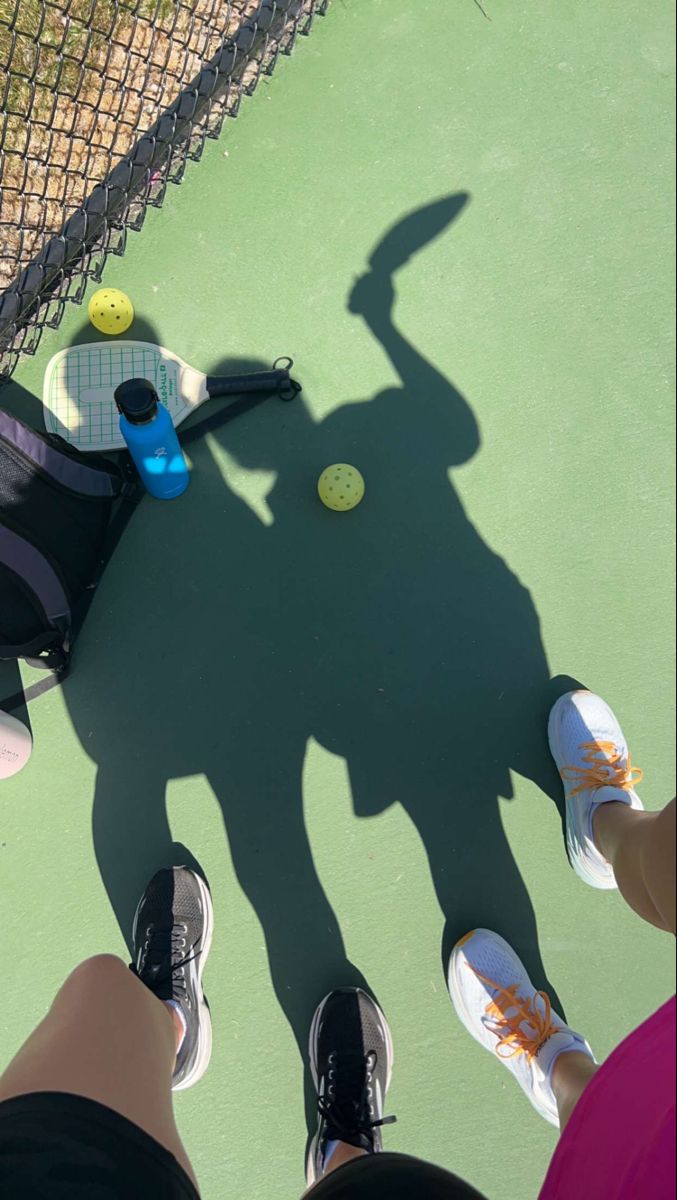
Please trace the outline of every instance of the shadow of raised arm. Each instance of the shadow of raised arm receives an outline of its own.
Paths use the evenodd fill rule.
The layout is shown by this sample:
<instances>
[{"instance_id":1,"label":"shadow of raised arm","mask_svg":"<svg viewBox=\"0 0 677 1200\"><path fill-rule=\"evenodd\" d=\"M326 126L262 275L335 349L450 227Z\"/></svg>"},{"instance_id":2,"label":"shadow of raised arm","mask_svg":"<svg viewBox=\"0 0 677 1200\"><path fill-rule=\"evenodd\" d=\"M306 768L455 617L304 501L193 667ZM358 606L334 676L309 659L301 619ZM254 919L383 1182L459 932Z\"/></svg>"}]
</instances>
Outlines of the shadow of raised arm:
<instances>
[{"instance_id":1,"label":"shadow of raised arm","mask_svg":"<svg viewBox=\"0 0 677 1200\"><path fill-rule=\"evenodd\" d=\"M392 274L445 230L469 200L464 192L444 198L409 214L391 228L377 246L370 258L370 270L356 281L348 299L348 311L361 316L386 353L423 422L431 422L433 427L441 417L447 429L453 429L453 445L445 444L449 465L457 465L470 459L479 447L479 431L472 411L464 398L443 374L411 344L394 324L392 313L396 297Z\"/></svg>"}]
</instances>

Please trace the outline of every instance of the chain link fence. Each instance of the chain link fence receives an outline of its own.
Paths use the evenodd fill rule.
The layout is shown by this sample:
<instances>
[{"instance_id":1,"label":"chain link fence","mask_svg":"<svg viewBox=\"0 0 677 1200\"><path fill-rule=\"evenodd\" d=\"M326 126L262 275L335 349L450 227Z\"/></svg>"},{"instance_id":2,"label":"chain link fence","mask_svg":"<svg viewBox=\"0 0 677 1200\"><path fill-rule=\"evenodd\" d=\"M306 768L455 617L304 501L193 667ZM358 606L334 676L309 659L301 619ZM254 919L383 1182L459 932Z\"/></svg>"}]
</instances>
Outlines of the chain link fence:
<instances>
[{"instance_id":1,"label":"chain link fence","mask_svg":"<svg viewBox=\"0 0 677 1200\"><path fill-rule=\"evenodd\" d=\"M217 138L226 117L236 115L243 95L251 94L262 75L271 73L280 53L290 54L298 35L309 33L315 17L325 13L330 0L0 0L0 379L9 377L22 353L34 354L44 327L57 327L67 301L81 303L89 279L99 280L108 254L123 254L128 230L140 230L148 205L161 206L168 182L180 183L188 160L198 160L206 138Z\"/></svg>"}]
</instances>

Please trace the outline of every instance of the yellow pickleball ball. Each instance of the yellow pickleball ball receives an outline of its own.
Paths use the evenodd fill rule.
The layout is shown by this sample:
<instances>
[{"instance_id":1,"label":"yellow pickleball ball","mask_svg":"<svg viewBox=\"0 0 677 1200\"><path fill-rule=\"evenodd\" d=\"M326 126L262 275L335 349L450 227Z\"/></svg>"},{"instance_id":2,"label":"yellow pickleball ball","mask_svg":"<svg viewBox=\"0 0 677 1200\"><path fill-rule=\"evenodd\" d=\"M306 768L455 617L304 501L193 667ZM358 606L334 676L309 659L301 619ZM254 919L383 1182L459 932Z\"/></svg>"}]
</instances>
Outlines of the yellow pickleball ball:
<instances>
[{"instance_id":1,"label":"yellow pickleball ball","mask_svg":"<svg viewBox=\"0 0 677 1200\"><path fill-rule=\"evenodd\" d=\"M323 471L318 481L318 493L323 505L335 511L346 511L354 508L359 504L365 493L365 485L363 477L357 468L349 464L333 464Z\"/></svg>"},{"instance_id":2,"label":"yellow pickleball ball","mask_svg":"<svg viewBox=\"0 0 677 1200\"><path fill-rule=\"evenodd\" d=\"M132 303L128 296L119 289L111 288L101 288L94 293L88 302L88 315L91 322L98 331L108 335L119 335L128 330L134 320L134 311Z\"/></svg>"}]
</instances>

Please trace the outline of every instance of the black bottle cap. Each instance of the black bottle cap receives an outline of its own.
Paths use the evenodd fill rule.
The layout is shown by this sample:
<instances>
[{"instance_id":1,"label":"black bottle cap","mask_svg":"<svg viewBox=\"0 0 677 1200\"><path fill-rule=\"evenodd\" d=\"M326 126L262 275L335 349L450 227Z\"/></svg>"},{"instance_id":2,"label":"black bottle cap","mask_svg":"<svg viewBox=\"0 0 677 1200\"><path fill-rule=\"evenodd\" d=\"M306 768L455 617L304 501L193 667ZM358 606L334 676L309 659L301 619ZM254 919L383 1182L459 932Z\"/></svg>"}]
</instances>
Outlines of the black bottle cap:
<instances>
[{"instance_id":1,"label":"black bottle cap","mask_svg":"<svg viewBox=\"0 0 677 1200\"><path fill-rule=\"evenodd\" d=\"M118 409L132 424L144 424L152 420L157 410L159 399L153 384L148 380L140 378L135 378L124 381L114 390L114 399Z\"/></svg>"}]
</instances>

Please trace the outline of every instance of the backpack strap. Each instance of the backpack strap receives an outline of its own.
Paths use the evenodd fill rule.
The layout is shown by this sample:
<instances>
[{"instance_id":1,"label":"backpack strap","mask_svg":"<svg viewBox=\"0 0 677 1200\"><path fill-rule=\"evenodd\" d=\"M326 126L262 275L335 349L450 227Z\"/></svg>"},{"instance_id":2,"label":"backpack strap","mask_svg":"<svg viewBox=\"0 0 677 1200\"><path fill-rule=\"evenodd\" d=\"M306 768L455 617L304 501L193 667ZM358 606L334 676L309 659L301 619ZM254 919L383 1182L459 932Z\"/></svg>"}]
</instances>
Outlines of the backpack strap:
<instances>
[{"instance_id":1,"label":"backpack strap","mask_svg":"<svg viewBox=\"0 0 677 1200\"><path fill-rule=\"evenodd\" d=\"M10 450L18 451L24 461L56 483L87 496L101 499L114 498L120 491L120 480L115 466L98 455L90 457L90 461L82 454L76 451L59 435L39 433L5 410L0 409L0 437Z\"/></svg>"},{"instance_id":2,"label":"backpack strap","mask_svg":"<svg viewBox=\"0 0 677 1200\"><path fill-rule=\"evenodd\" d=\"M120 490L117 510L109 526L93 581L72 609L71 641L76 637L84 622L105 569L140 501L146 493L128 452L124 451L119 458L124 481ZM60 648L54 644L38 646L36 642L27 647L23 655L31 665L51 670L51 674L2 701L0 706L4 711L11 712L62 683L68 675L70 668L70 644ZM208 416L196 420L180 437L181 445L188 444L260 404L276 392L286 402L301 392L301 385L289 378L289 387L280 393L277 384L271 384L271 392L252 392L239 397ZM283 361L287 370L293 365L291 358L277 361L275 367Z\"/></svg>"},{"instance_id":3,"label":"backpack strap","mask_svg":"<svg viewBox=\"0 0 677 1200\"><path fill-rule=\"evenodd\" d=\"M59 671L53 671L28 687L23 688L2 701L0 708L5 712L10 713L22 707L63 682L68 673L68 666Z\"/></svg>"},{"instance_id":4,"label":"backpack strap","mask_svg":"<svg viewBox=\"0 0 677 1200\"><path fill-rule=\"evenodd\" d=\"M109 525L92 581L74 606L72 611L71 642L78 635L93 601L95 593L105 570L124 532L140 501L146 493L128 452L123 452L121 466L124 479L117 504L117 509Z\"/></svg>"},{"instance_id":5,"label":"backpack strap","mask_svg":"<svg viewBox=\"0 0 677 1200\"><path fill-rule=\"evenodd\" d=\"M72 645L84 622L105 569L145 491L129 455L125 452L121 466L123 480L119 492L119 498L115 514L108 528L94 576L89 586L72 609L70 627L66 638L60 638L58 632L47 633L22 646L5 647L5 656L23 658L30 666L50 671L48 675L22 690L3 700L0 706L5 712L11 712L63 683L69 673ZM4 648L0 646L0 659Z\"/></svg>"}]
</instances>

